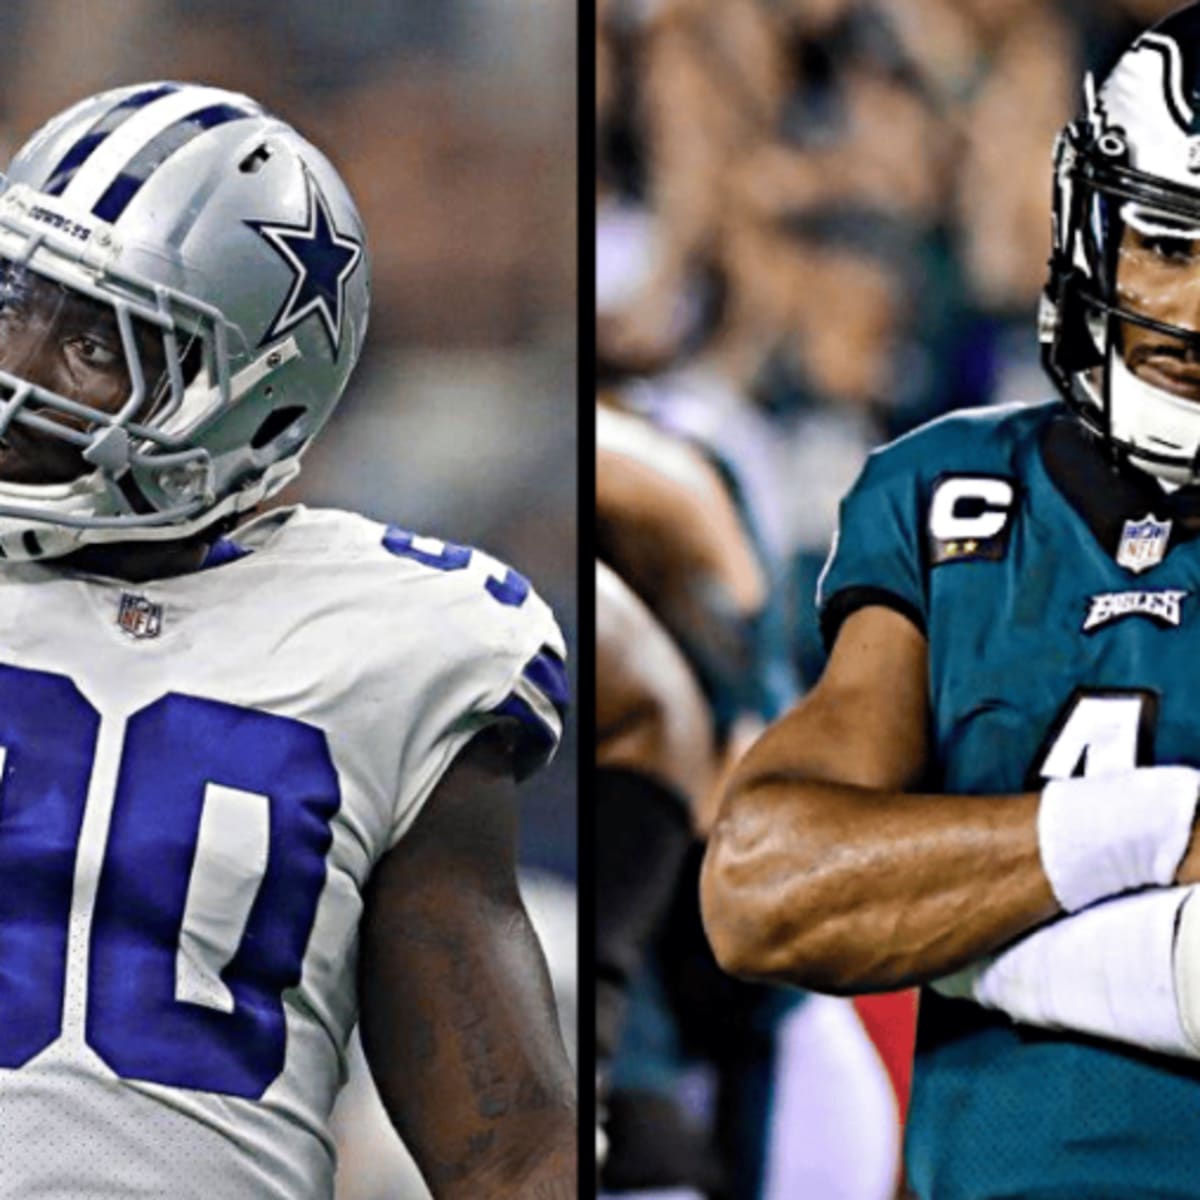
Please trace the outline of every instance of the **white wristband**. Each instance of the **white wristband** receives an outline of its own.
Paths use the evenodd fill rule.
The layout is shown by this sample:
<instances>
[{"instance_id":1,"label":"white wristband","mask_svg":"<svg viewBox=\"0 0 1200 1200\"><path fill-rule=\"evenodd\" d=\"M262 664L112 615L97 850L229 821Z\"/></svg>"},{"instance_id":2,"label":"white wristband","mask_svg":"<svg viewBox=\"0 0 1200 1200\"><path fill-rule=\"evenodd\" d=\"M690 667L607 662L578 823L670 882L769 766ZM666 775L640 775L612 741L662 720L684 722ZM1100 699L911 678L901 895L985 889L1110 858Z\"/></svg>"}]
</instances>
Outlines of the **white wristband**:
<instances>
[{"instance_id":1,"label":"white wristband","mask_svg":"<svg viewBox=\"0 0 1200 1200\"><path fill-rule=\"evenodd\" d=\"M957 998L968 998L1026 1024L1098 1036L1181 1057L1200 1058L1184 1009L1175 948L1177 914L1197 906L1183 904L1194 888L1153 889L1113 899L1035 930L992 957L932 984L939 993ZM1200 957L1192 979L1200 985Z\"/></svg>"},{"instance_id":2,"label":"white wristband","mask_svg":"<svg viewBox=\"0 0 1200 1200\"><path fill-rule=\"evenodd\" d=\"M1074 912L1108 896L1144 886L1170 884L1188 847L1200 789L1200 772L1183 766L1162 766L1105 775L1052 781L1042 792L1037 821L1041 862L1055 895L1065 912Z\"/></svg>"},{"instance_id":3,"label":"white wristband","mask_svg":"<svg viewBox=\"0 0 1200 1200\"><path fill-rule=\"evenodd\" d=\"M1184 903L1178 918L1174 959L1176 991L1182 1024L1193 1047L1200 1053L1200 906L1193 902L1195 888Z\"/></svg>"}]
</instances>

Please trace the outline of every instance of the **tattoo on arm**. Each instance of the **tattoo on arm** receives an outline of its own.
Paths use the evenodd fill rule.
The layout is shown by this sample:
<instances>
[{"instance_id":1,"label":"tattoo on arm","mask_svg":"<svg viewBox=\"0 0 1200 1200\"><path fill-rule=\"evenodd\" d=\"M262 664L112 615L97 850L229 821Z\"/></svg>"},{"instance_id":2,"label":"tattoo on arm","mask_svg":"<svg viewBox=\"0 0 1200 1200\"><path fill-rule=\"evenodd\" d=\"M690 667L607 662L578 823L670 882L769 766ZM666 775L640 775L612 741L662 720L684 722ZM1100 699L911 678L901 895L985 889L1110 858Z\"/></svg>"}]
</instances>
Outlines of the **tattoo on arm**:
<instances>
[{"instance_id":1,"label":"tattoo on arm","mask_svg":"<svg viewBox=\"0 0 1200 1200\"><path fill-rule=\"evenodd\" d=\"M436 972L425 982L431 993L440 996L442 1007L438 1017L416 1016L409 1022L413 1064L433 1074L447 1070L447 1055L458 1058L475 1112L486 1127L465 1134L460 1152L450 1158L425 1155L421 1164L434 1188L467 1182L499 1152L497 1125L504 1117L544 1114L573 1105L573 1090L568 1079L557 1085L528 1067L515 1065L504 1051L509 1029L489 985L490 972L477 940L448 928L440 914L426 911L408 914L398 935L436 963ZM517 1193L533 1200L557 1200L576 1195L574 1178L563 1177L535 1183L533 1190Z\"/></svg>"},{"instance_id":2,"label":"tattoo on arm","mask_svg":"<svg viewBox=\"0 0 1200 1200\"><path fill-rule=\"evenodd\" d=\"M468 1078L478 1114L485 1119L499 1118L509 1110L506 1081L496 1053L497 1031L493 1028L494 1014L486 997L477 990L481 966L461 944L456 944L449 952L445 983L450 1000L449 1021L457 1037L459 1052L468 1074Z\"/></svg>"},{"instance_id":3,"label":"tattoo on arm","mask_svg":"<svg viewBox=\"0 0 1200 1200\"><path fill-rule=\"evenodd\" d=\"M523 1200L565 1200L576 1195L574 1086L558 1032L554 1001L544 959L517 890L515 872L515 802L509 782L497 789L479 772L464 767L459 780L444 781L410 833L377 868L366 909L360 969L363 1042L386 1107L437 1198L511 1197Z\"/></svg>"}]
</instances>

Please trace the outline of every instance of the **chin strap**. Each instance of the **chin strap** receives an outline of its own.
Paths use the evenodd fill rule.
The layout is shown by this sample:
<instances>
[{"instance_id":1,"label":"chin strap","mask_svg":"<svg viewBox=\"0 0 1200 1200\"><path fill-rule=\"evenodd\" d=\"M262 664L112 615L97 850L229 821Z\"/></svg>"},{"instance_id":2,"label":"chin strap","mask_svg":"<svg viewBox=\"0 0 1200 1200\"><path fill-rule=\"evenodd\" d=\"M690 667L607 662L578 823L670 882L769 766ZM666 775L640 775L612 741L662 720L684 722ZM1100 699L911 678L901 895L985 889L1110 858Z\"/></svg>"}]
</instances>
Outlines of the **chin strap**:
<instances>
[{"instance_id":1,"label":"chin strap","mask_svg":"<svg viewBox=\"0 0 1200 1200\"><path fill-rule=\"evenodd\" d=\"M1109 436L1124 452L1134 466L1175 487L1196 481L1196 462L1200 457L1200 402L1180 397L1145 382L1129 369L1120 353L1113 347L1108 358L1110 417ZM1094 386L1085 380L1081 386L1099 408L1101 402Z\"/></svg>"},{"instance_id":2,"label":"chin strap","mask_svg":"<svg viewBox=\"0 0 1200 1200\"><path fill-rule=\"evenodd\" d=\"M0 482L0 561L38 561L61 557L87 545L121 542L157 542L183 540L226 518L235 519L265 502L288 484L300 471L299 453L276 461L257 471L250 482L229 492L214 504L196 503L169 517L151 512L131 513L128 497L121 494L121 485L100 469L64 485L19 485Z\"/></svg>"}]
</instances>

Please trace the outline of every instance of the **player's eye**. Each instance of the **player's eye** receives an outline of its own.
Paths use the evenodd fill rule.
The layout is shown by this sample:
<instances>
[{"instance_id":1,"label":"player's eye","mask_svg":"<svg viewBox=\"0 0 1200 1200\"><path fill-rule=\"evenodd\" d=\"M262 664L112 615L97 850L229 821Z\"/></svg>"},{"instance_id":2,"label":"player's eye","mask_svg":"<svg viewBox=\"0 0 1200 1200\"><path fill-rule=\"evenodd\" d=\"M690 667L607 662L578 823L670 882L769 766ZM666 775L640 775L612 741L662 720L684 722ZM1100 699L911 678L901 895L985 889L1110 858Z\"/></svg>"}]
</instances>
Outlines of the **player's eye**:
<instances>
[{"instance_id":1,"label":"player's eye","mask_svg":"<svg viewBox=\"0 0 1200 1200\"><path fill-rule=\"evenodd\" d=\"M108 369L118 362L118 351L115 346L96 336L87 334L80 334L72 337L66 342L67 352L73 361L93 369Z\"/></svg>"},{"instance_id":2,"label":"player's eye","mask_svg":"<svg viewBox=\"0 0 1200 1200\"><path fill-rule=\"evenodd\" d=\"M1180 263L1192 260L1194 256L1195 244L1192 239L1171 235L1160 235L1148 234L1143 237L1143 245L1161 260L1173 263Z\"/></svg>"}]
</instances>

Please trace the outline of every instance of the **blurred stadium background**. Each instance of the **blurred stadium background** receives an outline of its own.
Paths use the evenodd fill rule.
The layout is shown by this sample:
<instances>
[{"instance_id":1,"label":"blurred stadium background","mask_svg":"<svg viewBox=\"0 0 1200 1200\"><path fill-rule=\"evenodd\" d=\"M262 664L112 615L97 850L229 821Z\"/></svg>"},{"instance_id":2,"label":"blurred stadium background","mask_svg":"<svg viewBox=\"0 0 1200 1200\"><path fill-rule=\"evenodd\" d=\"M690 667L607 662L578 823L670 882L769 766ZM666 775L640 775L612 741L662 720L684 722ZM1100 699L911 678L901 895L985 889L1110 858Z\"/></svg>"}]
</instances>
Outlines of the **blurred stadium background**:
<instances>
[{"instance_id":1,"label":"blurred stadium background","mask_svg":"<svg viewBox=\"0 0 1200 1200\"><path fill-rule=\"evenodd\" d=\"M558 613L573 657L577 649L575 564L577 157L576 17L572 5L526 0L7 0L0 8L0 156L4 161L46 117L88 94L116 85L158 78L196 80L245 91L281 115L328 153L355 195L366 223L373 262L373 313L364 358L331 426L307 458L304 474L282 501L347 507L406 528L481 547L519 566ZM526 785L522 853L528 896L552 958L568 1035L573 1037L575 949L576 738L572 726L555 766ZM336 1114L343 1151L338 1200L423 1197L426 1193L385 1128L370 1091L355 1078Z\"/></svg>"},{"instance_id":2,"label":"blurred stadium background","mask_svg":"<svg viewBox=\"0 0 1200 1200\"><path fill-rule=\"evenodd\" d=\"M1103 74L1136 33L1180 5L1170 0L598 0L596 34L596 248L598 397L701 445L727 472L759 536L792 663L803 687L821 668L812 592L835 526L837 505L872 447L952 408L1043 398L1052 390L1039 365L1034 316L1048 253L1051 146L1059 128L1076 111L1084 69ZM719 1196L887 1197L895 1175L851 1170L852 1158L893 1152L877 1137L846 1141L846 1171L813 1190L804 1123L784 1129L761 1180L729 1179ZM864 1010L904 1105L909 1007L878 1011ZM776 1097L796 1088L809 1094L811 1116L837 1083L810 1075L807 1081L775 1079ZM695 1075L684 1072L679 1101L697 1120L721 1120L695 1091Z\"/></svg>"}]
</instances>

